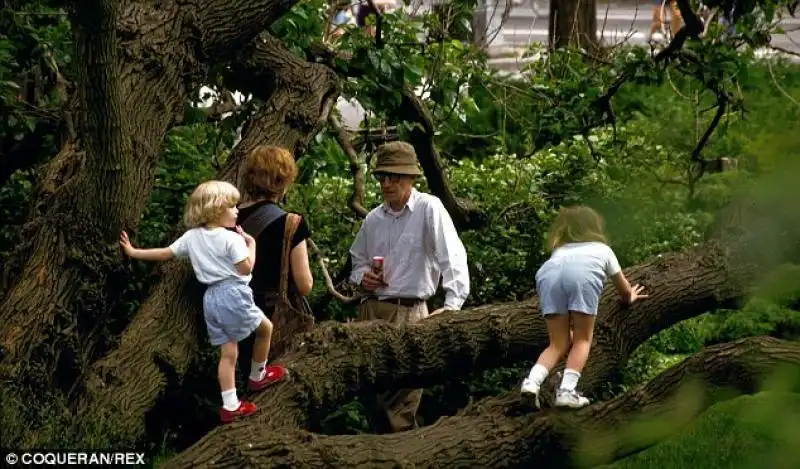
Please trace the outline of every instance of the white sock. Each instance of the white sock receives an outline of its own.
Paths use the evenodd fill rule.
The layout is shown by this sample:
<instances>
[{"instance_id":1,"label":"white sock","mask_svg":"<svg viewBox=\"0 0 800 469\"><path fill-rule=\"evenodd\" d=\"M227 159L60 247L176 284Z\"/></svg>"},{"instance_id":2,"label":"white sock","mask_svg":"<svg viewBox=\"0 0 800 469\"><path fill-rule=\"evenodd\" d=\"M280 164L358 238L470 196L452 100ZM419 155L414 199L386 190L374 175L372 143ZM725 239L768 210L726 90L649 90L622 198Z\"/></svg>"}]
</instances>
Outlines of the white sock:
<instances>
[{"instance_id":1,"label":"white sock","mask_svg":"<svg viewBox=\"0 0 800 469\"><path fill-rule=\"evenodd\" d=\"M546 378L549 372L547 368L540 364L536 364L531 370L529 374L528 378L538 385L542 384Z\"/></svg>"},{"instance_id":2,"label":"white sock","mask_svg":"<svg viewBox=\"0 0 800 469\"><path fill-rule=\"evenodd\" d=\"M233 388L229 390L222 391L223 408L229 411L234 411L238 409L240 405L239 399L237 397L236 390L237 389Z\"/></svg>"},{"instance_id":3,"label":"white sock","mask_svg":"<svg viewBox=\"0 0 800 469\"><path fill-rule=\"evenodd\" d=\"M566 369L564 372L561 384L559 389L570 391L574 391L581 375L581 373L571 369Z\"/></svg>"},{"instance_id":4,"label":"white sock","mask_svg":"<svg viewBox=\"0 0 800 469\"><path fill-rule=\"evenodd\" d=\"M259 381L263 379L266 373L266 362L259 362L251 361L251 365L250 380Z\"/></svg>"}]
</instances>

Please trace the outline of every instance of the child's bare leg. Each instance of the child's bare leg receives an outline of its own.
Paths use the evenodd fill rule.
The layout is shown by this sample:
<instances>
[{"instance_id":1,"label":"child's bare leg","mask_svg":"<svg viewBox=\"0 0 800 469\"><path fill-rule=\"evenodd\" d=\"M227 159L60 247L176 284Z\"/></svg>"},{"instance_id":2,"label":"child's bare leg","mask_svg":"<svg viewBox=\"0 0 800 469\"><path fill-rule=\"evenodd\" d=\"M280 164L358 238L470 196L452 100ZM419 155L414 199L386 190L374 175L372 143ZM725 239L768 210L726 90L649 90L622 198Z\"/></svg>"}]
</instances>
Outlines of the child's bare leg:
<instances>
[{"instance_id":1,"label":"child's bare leg","mask_svg":"<svg viewBox=\"0 0 800 469\"><path fill-rule=\"evenodd\" d=\"M268 356L271 345L271 338L273 330L273 326L270 320L264 315L262 321L256 330L256 337L254 341L252 357L252 364L251 368L250 379L254 381L259 381L263 379L266 372L266 364L268 360Z\"/></svg>"},{"instance_id":2,"label":"child's bare leg","mask_svg":"<svg viewBox=\"0 0 800 469\"><path fill-rule=\"evenodd\" d=\"M570 323L568 314L561 314L557 315L550 315L546 317L546 322L549 338L549 345L540 355L537 364L541 365L550 370L566 355L570 348Z\"/></svg>"},{"instance_id":3,"label":"child's bare leg","mask_svg":"<svg viewBox=\"0 0 800 469\"><path fill-rule=\"evenodd\" d=\"M590 352L596 316L575 312L570 312L573 319L573 334L572 345L567 359L566 368L581 373L588 358Z\"/></svg>"},{"instance_id":4,"label":"child's bare leg","mask_svg":"<svg viewBox=\"0 0 800 469\"><path fill-rule=\"evenodd\" d=\"M235 370L238 357L238 344L235 342L229 342L224 344L220 347L221 353L218 369L218 378L222 395L223 402L223 406L226 410L233 411L239 408L239 401L236 394L235 377Z\"/></svg>"},{"instance_id":5,"label":"child's bare leg","mask_svg":"<svg viewBox=\"0 0 800 469\"><path fill-rule=\"evenodd\" d=\"M535 365L531 370L527 378L523 381L522 388L522 392L532 393L537 394L537 402L539 388L546 378L550 371L566 354L570 346L570 323L568 314L546 315L546 321L550 343L546 349L541 353Z\"/></svg>"},{"instance_id":6,"label":"child's bare leg","mask_svg":"<svg viewBox=\"0 0 800 469\"><path fill-rule=\"evenodd\" d=\"M578 408L589 404L589 400L575 392L577 384L589 355L596 316L578 312L570 311L573 322L573 342L567 360L566 367L557 396L556 405Z\"/></svg>"}]
</instances>

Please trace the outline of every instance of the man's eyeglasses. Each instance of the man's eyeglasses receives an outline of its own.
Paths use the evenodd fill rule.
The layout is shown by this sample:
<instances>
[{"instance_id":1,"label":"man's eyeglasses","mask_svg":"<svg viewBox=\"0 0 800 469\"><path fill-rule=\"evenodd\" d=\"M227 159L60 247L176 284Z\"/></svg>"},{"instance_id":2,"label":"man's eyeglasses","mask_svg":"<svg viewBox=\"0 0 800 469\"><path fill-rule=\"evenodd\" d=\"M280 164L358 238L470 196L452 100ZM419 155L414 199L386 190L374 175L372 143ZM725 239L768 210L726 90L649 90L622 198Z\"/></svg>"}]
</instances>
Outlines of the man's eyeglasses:
<instances>
[{"instance_id":1,"label":"man's eyeglasses","mask_svg":"<svg viewBox=\"0 0 800 469\"><path fill-rule=\"evenodd\" d=\"M373 176L380 182L382 182L387 179L391 182L394 183L399 181L403 176L403 175L387 173L374 173Z\"/></svg>"}]
</instances>

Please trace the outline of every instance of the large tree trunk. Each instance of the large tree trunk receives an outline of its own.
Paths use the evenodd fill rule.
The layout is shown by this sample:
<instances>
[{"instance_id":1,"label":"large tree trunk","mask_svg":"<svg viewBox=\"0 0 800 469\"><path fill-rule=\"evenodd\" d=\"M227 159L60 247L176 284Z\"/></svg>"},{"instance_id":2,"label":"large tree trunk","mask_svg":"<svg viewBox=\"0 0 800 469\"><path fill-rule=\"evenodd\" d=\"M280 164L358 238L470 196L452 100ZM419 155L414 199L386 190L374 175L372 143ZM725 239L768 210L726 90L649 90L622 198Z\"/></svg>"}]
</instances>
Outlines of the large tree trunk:
<instances>
[{"instance_id":1,"label":"large tree trunk","mask_svg":"<svg viewBox=\"0 0 800 469\"><path fill-rule=\"evenodd\" d=\"M79 75L76 101L77 132L48 166L23 235L24 242L5 266L4 278L11 279L0 299L0 375L12 380L34 380L37 386L48 386L51 378L74 380L97 353L94 349L106 328L119 288L125 283L120 268L121 257L117 243L120 230L135 231L149 195L162 141L168 129L181 120L187 97L207 75L211 64L226 63L294 3L281 0L214 0L205 2L199 11L194 4L175 2L148 4L107 0L92 0L75 3L73 19ZM295 138L290 134L276 136L276 143Z\"/></svg>"},{"instance_id":2,"label":"large tree trunk","mask_svg":"<svg viewBox=\"0 0 800 469\"><path fill-rule=\"evenodd\" d=\"M147 57L133 63L121 46L167 52L156 40L169 34L169 24L158 25L123 38L118 25L138 22L135 8L122 9L115 1L90 0L76 4L72 24L75 32L78 79L77 139L66 143L48 167L34 203L34 211L22 238L27 240L8 264L19 269L9 275L14 281L0 304L0 343L5 353L1 373L7 377L48 381L51 376L75 376L72 367L80 367L91 353L94 342L105 324L105 313L113 308L108 302L122 282L113 276L121 261L116 240L120 229L132 227L143 210L153 182L153 173L163 135L181 114L186 96L180 58L190 52L175 45L167 46L176 64L165 68L157 58ZM162 90L158 93L148 93L141 90Z\"/></svg>"},{"instance_id":3,"label":"large tree trunk","mask_svg":"<svg viewBox=\"0 0 800 469\"><path fill-rule=\"evenodd\" d=\"M186 264L175 261L167 265L162 279L123 335L118 348L93 366L93 375L88 382L89 398L86 402L95 410L112 412L119 417L120 427L140 437L145 429L145 414L156 406L158 398L172 393L196 356L201 344L207 342L201 307L202 290ZM235 183L239 182L241 166L250 150L258 144L269 143L299 152L321 128L338 94L338 79L331 69L323 65L309 63L295 57L275 38L267 37L264 42L243 51L238 66L249 70L248 77L261 77L265 87L271 82L273 92L248 125L242 140L235 148L227 164L217 177ZM165 389L171 384L173 389Z\"/></svg>"},{"instance_id":4,"label":"large tree trunk","mask_svg":"<svg viewBox=\"0 0 800 469\"><path fill-rule=\"evenodd\" d=\"M596 9L596 0L550 0L548 28L549 48L553 50L571 45L589 50L593 49L597 43L596 34L597 30Z\"/></svg>"}]
</instances>

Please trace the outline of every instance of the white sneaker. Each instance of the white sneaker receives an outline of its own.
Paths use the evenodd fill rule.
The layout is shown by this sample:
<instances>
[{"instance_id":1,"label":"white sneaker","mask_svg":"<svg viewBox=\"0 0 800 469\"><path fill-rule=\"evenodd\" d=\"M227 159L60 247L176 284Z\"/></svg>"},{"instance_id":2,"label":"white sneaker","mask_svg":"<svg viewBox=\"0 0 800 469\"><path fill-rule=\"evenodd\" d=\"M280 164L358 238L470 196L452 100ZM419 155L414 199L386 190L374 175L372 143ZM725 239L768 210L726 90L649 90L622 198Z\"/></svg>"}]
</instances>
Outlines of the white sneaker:
<instances>
[{"instance_id":1,"label":"white sneaker","mask_svg":"<svg viewBox=\"0 0 800 469\"><path fill-rule=\"evenodd\" d=\"M573 391L561 389L557 391L555 406L560 407L580 408L589 405L590 401L585 397L581 395L576 391L572 390Z\"/></svg>"},{"instance_id":2,"label":"white sneaker","mask_svg":"<svg viewBox=\"0 0 800 469\"><path fill-rule=\"evenodd\" d=\"M538 410L541 408L539 398L540 385L535 382L529 378L527 378L522 382L521 392L523 396L528 395L533 395L535 404Z\"/></svg>"}]
</instances>

